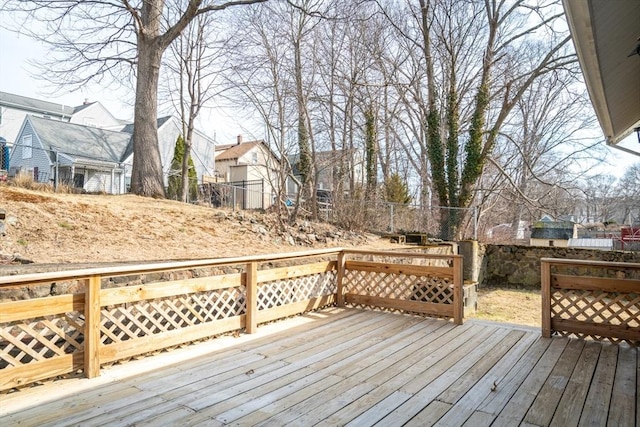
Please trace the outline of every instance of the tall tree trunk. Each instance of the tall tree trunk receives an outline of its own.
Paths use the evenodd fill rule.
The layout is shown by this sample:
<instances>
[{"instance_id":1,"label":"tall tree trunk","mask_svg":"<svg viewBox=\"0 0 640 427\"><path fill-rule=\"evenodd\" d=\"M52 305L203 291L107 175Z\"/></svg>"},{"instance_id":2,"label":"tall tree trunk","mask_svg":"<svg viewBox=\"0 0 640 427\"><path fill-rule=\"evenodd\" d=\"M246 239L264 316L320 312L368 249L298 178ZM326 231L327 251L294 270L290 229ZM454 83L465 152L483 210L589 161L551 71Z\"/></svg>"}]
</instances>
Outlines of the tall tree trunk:
<instances>
[{"instance_id":1,"label":"tall tree trunk","mask_svg":"<svg viewBox=\"0 0 640 427\"><path fill-rule=\"evenodd\" d=\"M373 107L369 106L365 112L365 146L366 188L365 200L372 201L376 200L377 181L377 148L376 115Z\"/></svg>"},{"instance_id":2,"label":"tall tree trunk","mask_svg":"<svg viewBox=\"0 0 640 427\"><path fill-rule=\"evenodd\" d=\"M131 191L136 194L149 197L165 198L165 192L162 167L158 141L157 126L157 100L159 73L163 50L157 37L148 37L146 33L138 33L138 56L136 90L136 97L134 115L133 150L135 154L133 160Z\"/></svg>"}]
</instances>

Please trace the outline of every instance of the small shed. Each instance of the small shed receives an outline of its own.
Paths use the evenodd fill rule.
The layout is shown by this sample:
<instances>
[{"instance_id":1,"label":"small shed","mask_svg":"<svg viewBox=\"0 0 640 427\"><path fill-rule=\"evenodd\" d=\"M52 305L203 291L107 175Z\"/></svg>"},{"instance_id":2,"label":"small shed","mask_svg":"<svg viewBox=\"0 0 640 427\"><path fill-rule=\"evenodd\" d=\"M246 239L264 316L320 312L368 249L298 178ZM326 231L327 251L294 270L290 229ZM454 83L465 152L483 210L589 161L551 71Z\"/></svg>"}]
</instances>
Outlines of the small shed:
<instances>
[{"instance_id":1,"label":"small shed","mask_svg":"<svg viewBox=\"0 0 640 427\"><path fill-rule=\"evenodd\" d=\"M548 216L544 216L541 220L536 222L532 227L531 232L530 245L533 246L558 247L568 247L569 239L577 239L577 224L571 221L557 221Z\"/></svg>"}]
</instances>

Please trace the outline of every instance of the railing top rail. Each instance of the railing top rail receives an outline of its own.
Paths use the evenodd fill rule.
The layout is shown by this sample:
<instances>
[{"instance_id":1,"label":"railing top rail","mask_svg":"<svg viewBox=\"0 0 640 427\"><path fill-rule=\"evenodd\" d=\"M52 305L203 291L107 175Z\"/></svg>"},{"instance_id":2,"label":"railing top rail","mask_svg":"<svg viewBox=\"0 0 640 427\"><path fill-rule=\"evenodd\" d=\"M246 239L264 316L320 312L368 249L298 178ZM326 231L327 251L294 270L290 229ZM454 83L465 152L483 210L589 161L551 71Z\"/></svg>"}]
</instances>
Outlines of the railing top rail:
<instances>
[{"instance_id":1,"label":"railing top rail","mask_svg":"<svg viewBox=\"0 0 640 427\"><path fill-rule=\"evenodd\" d=\"M344 249L338 247L305 251L274 254L267 254L222 258L166 262L160 262L107 267L89 268L74 270L26 274L22 275L0 276L0 288L14 286L26 283L32 284L49 282L57 280L67 280L84 279L94 276L112 277L133 274L142 274L163 271L173 271L193 268L222 266L252 262L264 262L311 257L338 253Z\"/></svg>"},{"instance_id":2,"label":"railing top rail","mask_svg":"<svg viewBox=\"0 0 640 427\"><path fill-rule=\"evenodd\" d=\"M640 269L640 263L614 262L601 261L587 260L569 259L551 258L541 258L541 262L556 265L574 265L585 266L608 267L619 268L636 269Z\"/></svg>"},{"instance_id":3,"label":"railing top rail","mask_svg":"<svg viewBox=\"0 0 640 427\"><path fill-rule=\"evenodd\" d=\"M385 256L410 257L417 257L415 258L424 257L434 259L446 259L463 258L463 255L447 254L432 254L420 252L394 251L396 250L378 250L356 249L350 249L346 248L341 251L346 254L360 254L364 255Z\"/></svg>"},{"instance_id":4,"label":"railing top rail","mask_svg":"<svg viewBox=\"0 0 640 427\"><path fill-rule=\"evenodd\" d=\"M173 271L194 268L222 266L241 264L252 262L266 262L290 259L296 259L335 254L342 252L350 254L363 254L385 256L420 257L425 257L435 259L450 259L462 256L458 255L450 255L428 254L415 252L395 251L346 249L341 247L274 254L265 254L235 257L207 259L180 261L148 263L72 270L16 275L0 276L0 288L8 288L28 284L50 283L54 281L86 279L95 276L113 277L134 274L143 274L164 271Z\"/></svg>"}]
</instances>

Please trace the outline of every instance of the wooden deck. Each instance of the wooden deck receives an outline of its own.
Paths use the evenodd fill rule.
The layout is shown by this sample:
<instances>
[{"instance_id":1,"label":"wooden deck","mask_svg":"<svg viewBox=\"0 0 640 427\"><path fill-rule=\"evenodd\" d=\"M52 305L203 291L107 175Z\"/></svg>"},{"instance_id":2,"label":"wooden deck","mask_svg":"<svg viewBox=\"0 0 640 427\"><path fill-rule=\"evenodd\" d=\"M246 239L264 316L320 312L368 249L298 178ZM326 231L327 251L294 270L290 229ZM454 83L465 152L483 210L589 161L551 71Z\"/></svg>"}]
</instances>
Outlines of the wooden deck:
<instances>
[{"instance_id":1,"label":"wooden deck","mask_svg":"<svg viewBox=\"0 0 640 427\"><path fill-rule=\"evenodd\" d=\"M634 426L638 418L638 350L630 346L559 338L542 338L539 329L468 320L461 326L441 320L363 310L333 308L261 326L255 335L228 336L103 369L101 377L64 379L0 396L0 425L207 425L352 425L356 426L437 425L445 426L584 425Z\"/></svg>"}]
</instances>

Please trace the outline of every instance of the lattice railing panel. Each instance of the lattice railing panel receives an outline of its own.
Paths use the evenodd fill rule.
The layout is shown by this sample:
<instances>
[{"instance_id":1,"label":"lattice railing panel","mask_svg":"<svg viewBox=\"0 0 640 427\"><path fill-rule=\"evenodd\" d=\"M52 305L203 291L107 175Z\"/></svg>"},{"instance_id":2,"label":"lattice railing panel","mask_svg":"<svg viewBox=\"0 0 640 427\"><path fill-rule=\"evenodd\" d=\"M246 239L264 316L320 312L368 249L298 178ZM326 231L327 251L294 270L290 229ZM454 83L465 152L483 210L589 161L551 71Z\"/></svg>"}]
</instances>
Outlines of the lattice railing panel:
<instances>
[{"instance_id":1,"label":"lattice railing panel","mask_svg":"<svg viewBox=\"0 0 640 427\"><path fill-rule=\"evenodd\" d=\"M329 271L321 273L284 280L280 280L262 283L259 285L258 290L257 302L258 310L262 310L285 305L325 295L329 295L336 292L336 271Z\"/></svg>"},{"instance_id":2,"label":"lattice railing panel","mask_svg":"<svg viewBox=\"0 0 640 427\"><path fill-rule=\"evenodd\" d=\"M633 328L640 327L640 294L634 294L582 290L554 290L551 294L551 318L571 320L601 324L622 325Z\"/></svg>"},{"instance_id":3,"label":"lattice railing panel","mask_svg":"<svg viewBox=\"0 0 640 427\"><path fill-rule=\"evenodd\" d=\"M103 344L108 344L161 333L244 314L246 310L246 300L242 288L229 288L213 291L176 296L168 298L141 301L103 308L102 313L101 340Z\"/></svg>"},{"instance_id":4,"label":"lattice railing panel","mask_svg":"<svg viewBox=\"0 0 640 427\"><path fill-rule=\"evenodd\" d=\"M452 279L446 278L398 274L393 274L352 270L346 270L345 275L345 293L399 299L444 304L452 304L454 295Z\"/></svg>"},{"instance_id":5,"label":"lattice railing panel","mask_svg":"<svg viewBox=\"0 0 640 427\"><path fill-rule=\"evenodd\" d=\"M77 312L71 312L55 316L49 316L10 323L0 329L0 368L14 367L48 359L82 350L84 319L82 314Z\"/></svg>"}]
</instances>

